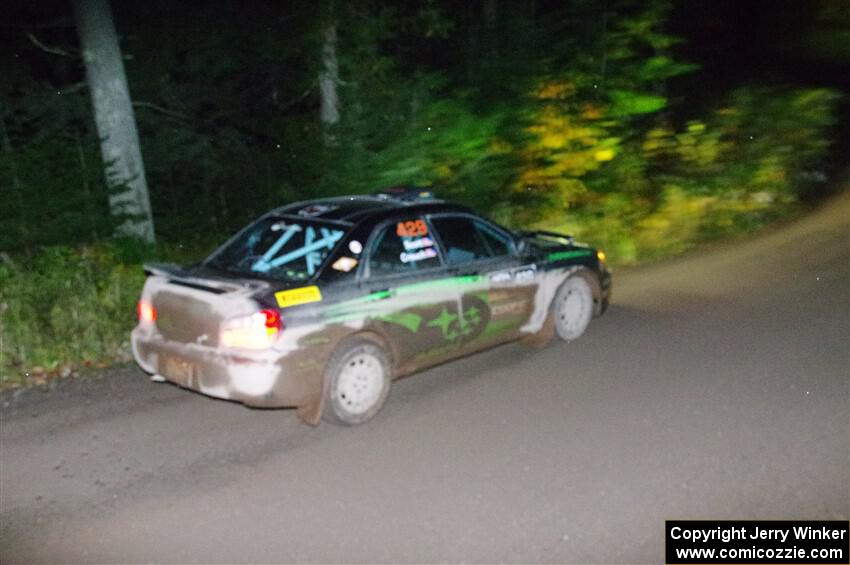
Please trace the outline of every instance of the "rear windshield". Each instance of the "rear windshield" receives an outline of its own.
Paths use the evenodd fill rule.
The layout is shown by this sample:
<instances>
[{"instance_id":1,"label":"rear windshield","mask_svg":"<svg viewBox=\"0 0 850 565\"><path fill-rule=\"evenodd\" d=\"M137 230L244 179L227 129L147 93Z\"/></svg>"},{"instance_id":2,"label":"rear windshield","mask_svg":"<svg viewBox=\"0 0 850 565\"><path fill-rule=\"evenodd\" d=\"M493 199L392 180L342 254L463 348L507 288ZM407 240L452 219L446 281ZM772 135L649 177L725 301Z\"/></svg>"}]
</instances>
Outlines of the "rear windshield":
<instances>
[{"instance_id":1,"label":"rear windshield","mask_svg":"<svg viewBox=\"0 0 850 565\"><path fill-rule=\"evenodd\" d=\"M205 263L215 268L242 275L260 275L268 278L297 281L310 279L321 267L335 246L345 234L345 229L339 225L320 221L277 217L265 218L250 226L217 251Z\"/></svg>"}]
</instances>

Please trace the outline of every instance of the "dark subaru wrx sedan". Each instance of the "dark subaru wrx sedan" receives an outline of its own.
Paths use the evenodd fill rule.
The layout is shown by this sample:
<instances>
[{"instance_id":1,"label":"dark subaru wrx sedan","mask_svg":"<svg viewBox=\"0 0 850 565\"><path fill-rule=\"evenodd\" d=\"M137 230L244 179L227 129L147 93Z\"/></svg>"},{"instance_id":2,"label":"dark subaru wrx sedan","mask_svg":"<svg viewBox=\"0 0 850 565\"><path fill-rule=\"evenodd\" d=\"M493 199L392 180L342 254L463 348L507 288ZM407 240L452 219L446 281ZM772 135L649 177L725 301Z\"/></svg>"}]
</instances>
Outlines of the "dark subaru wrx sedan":
<instances>
[{"instance_id":1,"label":"dark subaru wrx sedan","mask_svg":"<svg viewBox=\"0 0 850 565\"><path fill-rule=\"evenodd\" d=\"M194 266L146 265L147 278L138 308L139 323L132 333L134 358L145 371L206 395L263 407L297 407L300 418L313 425L322 418L347 425L365 422L381 409L394 379L444 361L517 339L544 345L555 335L566 341L581 337L592 318L604 312L610 299L611 279L601 251L574 242L571 237L549 232L513 232L484 219L465 207L433 199L428 192L391 191L381 195L331 198L288 205L269 212L242 230L201 263Z\"/></svg>"}]
</instances>

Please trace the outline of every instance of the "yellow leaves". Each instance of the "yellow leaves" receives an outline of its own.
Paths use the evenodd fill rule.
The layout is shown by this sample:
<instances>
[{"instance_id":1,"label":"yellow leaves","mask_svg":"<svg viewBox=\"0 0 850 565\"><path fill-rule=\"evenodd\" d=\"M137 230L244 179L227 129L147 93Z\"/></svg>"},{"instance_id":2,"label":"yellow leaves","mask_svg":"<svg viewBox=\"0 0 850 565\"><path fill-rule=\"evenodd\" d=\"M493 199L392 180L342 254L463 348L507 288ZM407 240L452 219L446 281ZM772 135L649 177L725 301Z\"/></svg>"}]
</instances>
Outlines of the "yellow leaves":
<instances>
[{"instance_id":1,"label":"yellow leaves","mask_svg":"<svg viewBox=\"0 0 850 565\"><path fill-rule=\"evenodd\" d=\"M602 149L594 152L594 157L597 161L602 162L609 161L613 159L616 153L611 149Z\"/></svg>"},{"instance_id":2,"label":"yellow leaves","mask_svg":"<svg viewBox=\"0 0 850 565\"><path fill-rule=\"evenodd\" d=\"M563 147L569 139L567 132L558 132L556 133L552 133L542 136L540 142L543 147L555 149Z\"/></svg>"},{"instance_id":3,"label":"yellow leaves","mask_svg":"<svg viewBox=\"0 0 850 565\"><path fill-rule=\"evenodd\" d=\"M597 145L602 129L582 123L574 117L557 111L551 107L547 107L539 114L537 123L525 129L528 133L535 134L538 138L538 144L526 148L531 151L540 150L565 149L569 151L581 151L586 148Z\"/></svg>"},{"instance_id":4,"label":"yellow leaves","mask_svg":"<svg viewBox=\"0 0 850 565\"><path fill-rule=\"evenodd\" d=\"M551 164L543 170L551 177L564 175L575 176L580 176L595 166L587 151L568 151L559 153L551 160Z\"/></svg>"},{"instance_id":5,"label":"yellow leaves","mask_svg":"<svg viewBox=\"0 0 850 565\"><path fill-rule=\"evenodd\" d=\"M668 137L672 135L672 130L667 127L656 127L649 130L646 135L647 139L663 139Z\"/></svg>"},{"instance_id":6,"label":"yellow leaves","mask_svg":"<svg viewBox=\"0 0 850 565\"><path fill-rule=\"evenodd\" d=\"M724 147L720 139L720 132L716 130L709 130L704 122L698 121L690 121L682 133L674 133L671 129L666 127L654 128L648 132L641 148L648 154L668 153L676 156L684 162L702 167L710 166L718 160Z\"/></svg>"},{"instance_id":7,"label":"yellow leaves","mask_svg":"<svg viewBox=\"0 0 850 565\"><path fill-rule=\"evenodd\" d=\"M668 148L675 144L672 141L673 132L671 129L664 127L657 127L648 131L642 146L643 151L650 153L654 153Z\"/></svg>"},{"instance_id":8,"label":"yellow leaves","mask_svg":"<svg viewBox=\"0 0 850 565\"><path fill-rule=\"evenodd\" d=\"M564 82L550 82L540 87L536 94L539 98L552 101L543 105L534 117L534 122L525 130L534 137L519 152L524 165L515 186L518 191L533 190L564 206L570 205L578 195L587 191L581 178L589 172L597 169L604 163L612 160L616 157L619 138L608 137L604 124L598 120L603 114L603 107L595 103L585 103L578 112L570 112L561 104L556 101L572 94L573 86Z\"/></svg>"},{"instance_id":9,"label":"yellow leaves","mask_svg":"<svg viewBox=\"0 0 850 565\"><path fill-rule=\"evenodd\" d=\"M513 146L505 140L497 138L494 138L489 145L489 151L494 154L507 154L513 151Z\"/></svg>"},{"instance_id":10,"label":"yellow leaves","mask_svg":"<svg viewBox=\"0 0 850 565\"><path fill-rule=\"evenodd\" d=\"M610 110L605 104L597 100L578 100L576 85L566 80L550 80L540 83L531 94L541 102L532 118L532 123L524 129L529 136L527 141L516 150L522 166L514 186L514 191L532 194L543 198L552 207L552 213L562 213L563 209L592 196L588 191L583 179L589 172L596 170L615 159L619 151L620 139L609 135L610 128L618 126L619 122L604 121Z\"/></svg>"},{"instance_id":11,"label":"yellow leaves","mask_svg":"<svg viewBox=\"0 0 850 565\"><path fill-rule=\"evenodd\" d=\"M677 253L683 250L693 241L717 203L717 198L713 196L697 196L686 193L680 186L671 185L665 188L661 206L654 212L641 219L636 226L636 242L639 248L650 249L666 253Z\"/></svg>"},{"instance_id":12,"label":"yellow leaves","mask_svg":"<svg viewBox=\"0 0 850 565\"><path fill-rule=\"evenodd\" d=\"M776 183L784 183L787 179L787 173L780 163L776 156L770 156L760 162L754 176L753 182L757 185L768 185Z\"/></svg>"},{"instance_id":13,"label":"yellow leaves","mask_svg":"<svg viewBox=\"0 0 850 565\"><path fill-rule=\"evenodd\" d=\"M687 131L690 133L696 134L704 132L706 129L706 125L699 121L690 121L687 125Z\"/></svg>"},{"instance_id":14,"label":"yellow leaves","mask_svg":"<svg viewBox=\"0 0 850 565\"><path fill-rule=\"evenodd\" d=\"M576 90L575 85L565 80L553 80L543 82L539 85L535 95L538 99L549 100L558 100L567 98L573 95Z\"/></svg>"},{"instance_id":15,"label":"yellow leaves","mask_svg":"<svg viewBox=\"0 0 850 565\"><path fill-rule=\"evenodd\" d=\"M588 103L583 105L581 112L581 117L586 120L597 120L603 118L603 110L601 106L597 104Z\"/></svg>"},{"instance_id":16,"label":"yellow leaves","mask_svg":"<svg viewBox=\"0 0 850 565\"><path fill-rule=\"evenodd\" d=\"M578 179L556 174L546 169L527 169L521 173L516 186L517 190L523 192L534 192L547 194L563 208L569 207L575 197L587 191L586 185Z\"/></svg>"},{"instance_id":17,"label":"yellow leaves","mask_svg":"<svg viewBox=\"0 0 850 565\"><path fill-rule=\"evenodd\" d=\"M521 172L518 179L517 184L521 191L526 191L531 190L545 183L546 179L538 169L526 169Z\"/></svg>"},{"instance_id":18,"label":"yellow leaves","mask_svg":"<svg viewBox=\"0 0 850 565\"><path fill-rule=\"evenodd\" d=\"M671 225L671 219L658 215L654 215L648 217L641 221L639 225L640 229L662 235L663 238Z\"/></svg>"},{"instance_id":19,"label":"yellow leaves","mask_svg":"<svg viewBox=\"0 0 850 565\"><path fill-rule=\"evenodd\" d=\"M642 146L643 150L647 152L653 152L663 147L662 142L656 139L648 139L644 141Z\"/></svg>"},{"instance_id":20,"label":"yellow leaves","mask_svg":"<svg viewBox=\"0 0 850 565\"><path fill-rule=\"evenodd\" d=\"M453 174L452 168L445 164L440 164L435 167L434 171L438 178L442 180L448 179L452 177L454 173Z\"/></svg>"}]
</instances>

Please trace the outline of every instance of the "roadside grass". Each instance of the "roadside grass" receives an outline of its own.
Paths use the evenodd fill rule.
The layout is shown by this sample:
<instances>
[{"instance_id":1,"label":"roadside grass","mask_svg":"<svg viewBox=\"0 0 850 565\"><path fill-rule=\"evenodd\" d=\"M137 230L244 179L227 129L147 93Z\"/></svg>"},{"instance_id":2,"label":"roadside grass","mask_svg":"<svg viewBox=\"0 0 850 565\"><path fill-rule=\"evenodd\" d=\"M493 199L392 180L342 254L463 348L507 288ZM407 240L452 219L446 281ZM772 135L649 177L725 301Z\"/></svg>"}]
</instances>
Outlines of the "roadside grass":
<instances>
[{"instance_id":1,"label":"roadside grass","mask_svg":"<svg viewBox=\"0 0 850 565\"><path fill-rule=\"evenodd\" d=\"M145 261L188 261L193 254L178 247L149 246L133 241L119 241L81 247L53 246L44 249L34 257L11 257L4 254L0 267L0 390L18 387L43 385L52 380L76 375L87 369L108 367L113 364L132 361L128 335L136 320L135 307L145 278L142 267Z\"/></svg>"}]
</instances>

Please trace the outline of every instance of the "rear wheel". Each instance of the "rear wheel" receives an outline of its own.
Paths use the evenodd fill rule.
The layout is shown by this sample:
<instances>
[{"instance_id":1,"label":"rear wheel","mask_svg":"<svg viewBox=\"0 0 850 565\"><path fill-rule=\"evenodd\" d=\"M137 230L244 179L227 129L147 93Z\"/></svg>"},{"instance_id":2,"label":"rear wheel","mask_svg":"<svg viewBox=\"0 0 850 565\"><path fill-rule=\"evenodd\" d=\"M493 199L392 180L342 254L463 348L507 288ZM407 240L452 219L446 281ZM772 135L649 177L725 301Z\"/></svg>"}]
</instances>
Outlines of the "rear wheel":
<instances>
[{"instance_id":1,"label":"rear wheel","mask_svg":"<svg viewBox=\"0 0 850 565\"><path fill-rule=\"evenodd\" d=\"M593 316L594 304L593 292L587 279L580 275L573 275L566 279L557 292L553 304L553 311L555 319L555 329L558 336L565 341L575 340L583 334L588 326Z\"/></svg>"},{"instance_id":2,"label":"rear wheel","mask_svg":"<svg viewBox=\"0 0 850 565\"><path fill-rule=\"evenodd\" d=\"M373 342L363 339L358 339L342 346L333 354L328 364L326 377L328 381L323 418L332 422L347 425L354 425L366 422L378 413L389 393L391 380L391 370L388 357L382 348Z\"/></svg>"}]
</instances>

